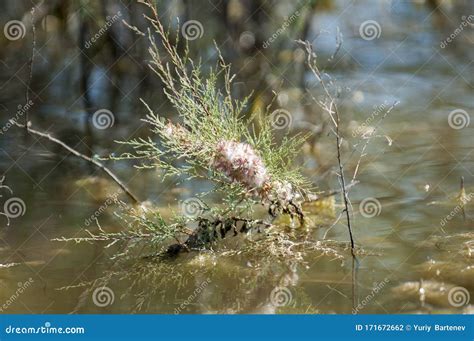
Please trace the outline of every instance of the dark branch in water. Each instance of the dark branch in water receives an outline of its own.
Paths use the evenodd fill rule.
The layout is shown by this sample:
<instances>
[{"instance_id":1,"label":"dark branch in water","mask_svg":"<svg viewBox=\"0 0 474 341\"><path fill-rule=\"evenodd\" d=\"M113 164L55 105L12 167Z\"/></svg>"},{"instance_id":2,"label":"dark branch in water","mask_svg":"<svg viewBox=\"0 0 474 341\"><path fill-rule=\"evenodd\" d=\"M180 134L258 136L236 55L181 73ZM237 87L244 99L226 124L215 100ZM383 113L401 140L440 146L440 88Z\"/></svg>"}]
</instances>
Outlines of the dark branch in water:
<instances>
[{"instance_id":1,"label":"dark branch in water","mask_svg":"<svg viewBox=\"0 0 474 341\"><path fill-rule=\"evenodd\" d=\"M255 228L256 228L259 233L261 227L266 228L271 227L272 224L259 220L255 220L236 217L224 218L226 219L219 218L215 219L199 218L197 229L192 232L184 242L170 245L167 249L164 255L167 256L175 256L182 252L193 250L208 246L211 243L219 239L223 239L227 236L228 232L232 232L233 236L237 236L238 234L245 233Z\"/></svg>"},{"instance_id":2,"label":"dark branch in water","mask_svg":"<svg viewBox=\"0 0 474 341\"><path fill-rule=\"evenodd\" d=\"M321 85L325 93L328 102L330 103L318 101L313 98L321 107L322 109L328 113L333 123L335 130L337 155L339 174L338 174L344 201L344 211L346 215L347 224L351 246L351 253L355 258L354 251L355 246L353 237L349 206L349 200L347 192L344 170L341 158L341 148L342 138L340 134L340 117L335 98L328 89L326 83L323 79L322 73L317 65L316 60L317 57L312 48L312 44L307 41L297 41L297 42L303 45L307 54L307 64L313 74Z\"/></svg>"},{"instance_id":3,"label":"dark branch in water","mask_svg":"<svg viewBox=\"0 0 474 341\"><path fill-rule=\"evenodd\" d=\"M52 142L56 143L74 155L83 159L93 164L99 168L107 174L113 181L117 183L120 187L129 197L135 203L140 203L140 201L127 187L112 171L100 162L81 153L72 148L60 140L54 137L49 134L45 133L32 129L31 129L29 125L23 125L16 122L15 123L16 126L26 129L28 133L45 138Z\"/></svg>"}]
</instances>

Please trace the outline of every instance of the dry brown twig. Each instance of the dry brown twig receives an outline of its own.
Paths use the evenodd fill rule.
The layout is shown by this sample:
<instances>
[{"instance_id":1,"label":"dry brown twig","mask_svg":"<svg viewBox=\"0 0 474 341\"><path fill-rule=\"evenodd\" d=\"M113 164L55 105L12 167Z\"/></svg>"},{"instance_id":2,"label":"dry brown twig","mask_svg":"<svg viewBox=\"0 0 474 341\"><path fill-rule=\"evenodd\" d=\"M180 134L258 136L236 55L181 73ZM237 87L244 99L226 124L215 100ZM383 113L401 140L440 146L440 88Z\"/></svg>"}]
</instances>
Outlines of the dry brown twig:
<instances>
[{"instance_id":1,"label":"dry brown twig","mask_svg":"<svg viewBox=\"0 0 474 341\"><path fill-rule=\"evenodd\" d=\"M102 163L79 152L74 149L62 141L48 134L31 128L31 121L27 126L14 122L15 125L21 128L27 129L27 133L45 138L54 143L62 147L72 154L85 160L91 163L96 166L107 174L113 181L117 183L122 190L130 197L134 203L140 203L140 201L128 188L113 172Z\"/></svg>"},{"instance_id":2,"label":"dry brown twig","mask_svg":"<svg viewBox=\"0 0 474 341\"><path fill-rule=\"evenodd\" d=\"M335 95L331 94L320 70L316 62L317 56L314 51L310 42L298 40L297 42L303 46L307 54L307 65L322 87L325 95L325 101L319 101L312 96L313 100L329 115L333 124L333 129L336 139L336 145L338 165L339 171L338 175L344 202L344 211L346 215L347 224L351 246L351 253L355 258L354 250L355 246L354 242L349 208L350 202L347 192L345 175L341 157L341 144L343 140L340 133L340 117Z\"/></svg>"}]
</instances>

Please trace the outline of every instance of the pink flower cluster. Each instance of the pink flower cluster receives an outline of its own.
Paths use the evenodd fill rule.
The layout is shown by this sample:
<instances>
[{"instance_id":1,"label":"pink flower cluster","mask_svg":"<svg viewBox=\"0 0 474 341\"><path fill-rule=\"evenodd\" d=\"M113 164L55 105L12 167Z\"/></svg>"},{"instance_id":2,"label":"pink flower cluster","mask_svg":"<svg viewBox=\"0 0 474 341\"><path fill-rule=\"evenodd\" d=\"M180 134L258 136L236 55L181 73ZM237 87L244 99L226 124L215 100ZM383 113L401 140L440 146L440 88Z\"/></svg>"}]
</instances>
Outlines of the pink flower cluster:
<instances>
[{"instance_id":1,"label":"pink flower cluster","mask_svg":"<svg viewBox=\"0 0 474 341\"><path fill-rule=\"evenodd\" d=\"M217 170L222 172L232 180L244 185L250 190L255 190L260 191L270 178L262 159L249 144L245 143L224 140L217 143L216 153L211 165Z\"/></svg>"},{"instance_id":2,"label":"pink flower cluster","mask_svg":"<svg viewBox=\"0 0 474 341\"><path fill-rule=\"evenodd\" d=\"M243 184L247 189L261 196L264 203L277 202L282 206L287 206L295 197L295 193L292 185L288 182L272 181L264 164L262 159L254 149L249 144L245 143L223 140L217 144L216 152L211 164L213 168L224 173L230 180Z\"/></svg>"}]
</instances>

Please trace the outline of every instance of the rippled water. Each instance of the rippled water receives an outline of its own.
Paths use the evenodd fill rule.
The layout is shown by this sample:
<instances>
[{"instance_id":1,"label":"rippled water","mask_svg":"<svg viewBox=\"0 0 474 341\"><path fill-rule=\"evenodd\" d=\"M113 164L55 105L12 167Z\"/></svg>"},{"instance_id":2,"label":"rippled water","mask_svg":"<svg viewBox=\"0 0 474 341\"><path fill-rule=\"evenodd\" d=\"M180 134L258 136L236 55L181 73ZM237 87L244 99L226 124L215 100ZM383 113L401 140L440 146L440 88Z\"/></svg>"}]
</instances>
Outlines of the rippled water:
<instances>
[{"instance_id":1,"label":"rippled water","mask_svg":"<svg viewBox=\"0 0 474 341\"><path fill-rule=\"evenodd\" d=\"M26 213L0 229L0 263L12 266L0 268L0 302L5 312L64 313L136 312L180 313L350 313L356 310L360 313L472 312L468 297L474 294L473 239L473 205L469 201L460 212L457 197L462 176L468 193L474 190L473 124L467 122L473 111L472 28L443 50L439 45L461 22L460 16L472 13L472 7L459 5L458 12L443 8L436 10L421 2L337 1L332 6L317 8L307 36L325 61L335 48L335 31L338 26L343 34L343 46L328 70L341 87L341 109L346 138L343 148L347 175L352 175L364 143L358 136L361 124L378 128L362 159L357 185L350 189L356 244L363 249L354 263L347 249L336 248L342 257L330 253L324 255L307 247L300 262L278 262L257 250L229 255L242 244L241 236L222 243L210 252L186 254L174 260L144 260L121 262L109 258L128 245L115 245L106 249L104 243L79 244L50 241L54 238L83 236L88 217L104 205L106 197L118 189L96 170L63 153L47 141L25 136L15 127L0 136L0 167L13 194L3 189L2 205L9 197L19 197L25 202ZM148 81L137 73L128 74L126 65L118 76L106 77L108 66L97 67L93 74L93 99L113 111L117 119L112 129L94 132L94 142L84 138L84 113L74 86L79 78L75 53L66 49L63 54L38 57L38 66L44 78L36 77L37 98L30 114L35 125L50 130L76 148L87 152L86 145L93 146L93 154L103 155L124 151L112 141L146 132L138 118L145 114L138 97L143 97L162 110L169 110L157 94L160 90L146 85ZM193 183L179 191L172 181L162 183L156 171L138 171L125 163L110 164L139 196L166 211L209 184ZM304 151L305 172L324 189L336 187L334 142L331 136L322 136L311 151ZM312 111L302 108L308 101L296 87L296 76L285 70L292 67L282 53L271 61L280 63L265 76L286 79L282 90L283 98L297 120L315 122ZM10 56L2 59L2 125L8 120L18 104L24 104L24 86L15 77L26 71ZM340 198L336 197L335 214L303 231L290 231L282 226L280 232L296 234L300 239L320 240L341 209ZM359 26L367 20L375 20L380 26L380 36L370 40L360 39ZM101 227L118 232L123 226L112 216L117 207L109 205L100 217ZM326 234L329 240L347 241L347 230L342 220ZM94 293L81 285L105 277L109 279L107 289ZM395 101L401 102L381 123L379 109L389 107ZM459 305L452 301L452 292L460 287L466 300ZM244 66L243 72L248 74L248 91L259 86ZM461 121L449 120L449 113L461 113ZM368 199L376 210L362 213ZM206 24L206 12L196 12L202 22ZM279 40L291 42L294 37L281 36ZM309 74L305 78L308 84L313 83ZM46 51L40 42L39 53ZM19 287L23 292L15 297Z\"/></svg>"}]
</instances>

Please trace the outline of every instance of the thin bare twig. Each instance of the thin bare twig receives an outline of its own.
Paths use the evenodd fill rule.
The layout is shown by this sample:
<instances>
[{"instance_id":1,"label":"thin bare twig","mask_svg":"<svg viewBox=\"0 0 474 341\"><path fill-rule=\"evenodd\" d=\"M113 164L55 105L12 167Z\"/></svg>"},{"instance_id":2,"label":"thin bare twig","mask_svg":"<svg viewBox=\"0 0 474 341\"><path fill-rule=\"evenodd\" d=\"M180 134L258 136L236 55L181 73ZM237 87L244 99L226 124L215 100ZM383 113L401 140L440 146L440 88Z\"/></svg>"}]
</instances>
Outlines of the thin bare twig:
<instances>
[{"instance_id":1,"label":"thin bare twig","mask_svg":"<svg viewBox=\"0 0 474 341\"><path fill-rule=\"evenodd\" d=\"M360 155L353 174L351 182L352 181L353 183L356 179L360 165L362 159L365 155L365 151L371 139L374 135L376 130L380 124L388 115L399 103L399 101L395 101L392 105L392 106L388 108L375 126L373 130L370 134L366 139L365 143L362 148Z\"/></svg>"},{"instance_id":2,"label":"thin bare twig","mask_svg":"<svg viewBox=\"0 0 474 341\"><path fill-rule=\"evenodd\" d=\"M346 188L346 183L341 155L341 147L342 139L340 133L340 117L335 98L330 92L323 78L323 76L316 63L316 55L313 50L310 42L298 40L297 42L303 45L307 54L307 65L322 87L329 103L317 101L315 102L323 108L329 115L334 125L334 132L336 139L337 158L338 162L339 174L338 174L344 201L344 210L346 214L347 225L351 244L351 253L355 258L354 250L355 246L354 242L349 208L350 204Z\"/></svg>"},{"instance_id":3,"label":"thin bare twig","mask_svg":"<svg viewBox=\"0 0 474 341\"><path fill-rule=\"evenodd\" d=\"M334 223L328 228L327 229L324 234L323 237L323 239L324 241L327 237L327 235L332 228L339 222L342 217L344 213L343 210L336 219Z\"/></svg>"},{"instance_id":4,"label":"thin bare twig","mask_svg":"<svg viewBox=\"0 0 474 341\"><path fill-rule=\"evenodd\" d=\"M343 41L343 36L338 26L336 29L336 48L334 52L330 58L327 60L330 61L334 60L335 57L339 51L342 45Z\"/></svg>"},{"instance_id":5,"label":"thin bare twig","mask_svg":"<svg viewBox=\"0 0 474 341\"><path fill-rule=\"evenodd\" d=\"M93 164L99 168L107 174L113 181L117 183L122 190L136 203L140 203L140 201L127 187L112 171L100 162L83 154L82 154L66 144L62 141L46 133L32 129L31 126L27 128L28 133L42 137L47 139L50 141L59 145L68 151L72 154L85 160ZM16 126L21 128L25 128L25 125L14 122Z\"/></svg>"},{"instance_id":6,"label":"thin bare twig","mask_svg":"<svg viewBox=\"0 0 474 341\"><path fill-rule=\"evenodd\" d=\"M26 87L26 105L28 105L30 100L30 91L33 74L33 66L35 55L36 38L35 21L35 16L34 18L35 11L35 7L32 7L31 12L32 35L32 52L31 57L29 61L29 75ZM28 130L29 118L29 114L27 109L25 112L25 128L27 132Z\"/></svg>"}]
</instances>

